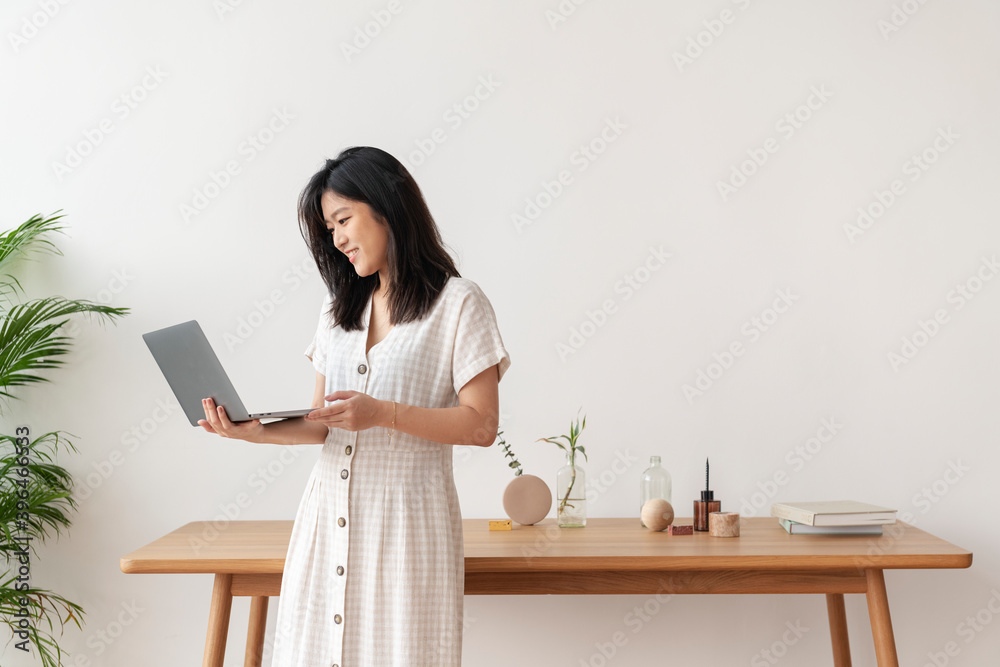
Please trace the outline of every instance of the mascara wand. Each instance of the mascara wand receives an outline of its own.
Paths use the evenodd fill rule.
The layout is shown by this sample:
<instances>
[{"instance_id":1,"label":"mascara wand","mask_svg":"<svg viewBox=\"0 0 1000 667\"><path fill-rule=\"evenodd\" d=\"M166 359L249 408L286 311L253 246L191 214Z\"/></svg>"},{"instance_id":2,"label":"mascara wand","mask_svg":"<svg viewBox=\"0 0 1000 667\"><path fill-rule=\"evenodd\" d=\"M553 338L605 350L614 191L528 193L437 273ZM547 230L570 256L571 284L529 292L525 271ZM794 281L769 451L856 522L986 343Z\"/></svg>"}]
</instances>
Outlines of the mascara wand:
<instances>
[{"instance_id":1,"label":"mascara wand","mask_svg":"<svg viewBox=\"0 0 1000 667\"><path fill-rule=\"evenodd\" d=\"M710 459L706 458L706 476L705 474L706 481L705 486L705 490L701 492L701 501L710 501L714 500L714 492L710 490L709 479L709 460Z\"/></svg>"}]
</instances>

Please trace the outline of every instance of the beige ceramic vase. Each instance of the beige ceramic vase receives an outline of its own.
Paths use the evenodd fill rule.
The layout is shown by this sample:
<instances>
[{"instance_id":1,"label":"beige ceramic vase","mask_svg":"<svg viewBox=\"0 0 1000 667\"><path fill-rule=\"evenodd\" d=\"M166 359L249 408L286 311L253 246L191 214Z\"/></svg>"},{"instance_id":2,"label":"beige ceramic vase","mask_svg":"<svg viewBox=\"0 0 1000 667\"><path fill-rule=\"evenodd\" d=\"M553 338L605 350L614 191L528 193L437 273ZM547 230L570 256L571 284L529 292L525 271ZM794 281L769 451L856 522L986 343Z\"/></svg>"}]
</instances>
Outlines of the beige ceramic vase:
<instances>
[{"instance_id":1,"label":"beige ceramic vase","mask_svg":"<svg viewBox=\"0 0 1000 667\"><path fill-rule=\"evenodd\" d=\"M523 474L514 478L507 486L503 495L503 505L505 513L515 522L524 525L531 525L545 518L548 514L552 505L552 494L546 483L539 477L527 474Z\"/></svg>"}]
</instances>

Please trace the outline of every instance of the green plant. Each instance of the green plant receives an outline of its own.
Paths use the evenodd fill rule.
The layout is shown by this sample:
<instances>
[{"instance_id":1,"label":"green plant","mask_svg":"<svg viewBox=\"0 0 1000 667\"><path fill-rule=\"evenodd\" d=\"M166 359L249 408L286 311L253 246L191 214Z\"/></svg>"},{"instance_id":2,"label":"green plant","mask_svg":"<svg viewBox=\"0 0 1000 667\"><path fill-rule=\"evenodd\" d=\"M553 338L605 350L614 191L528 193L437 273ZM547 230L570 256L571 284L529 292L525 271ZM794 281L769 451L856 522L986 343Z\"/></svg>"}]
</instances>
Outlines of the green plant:
<instances>
[{"instance_id":1,"label":"green plant","mask_svg":"<svg viewBox=\"0 0 1000 667\"><path fill-rule=\"evenodd\" d=\"M571 422L569 435L563 435L539 438L538 441L545 441L556 445L568 454L568 463L571 468L571 480L564 496L560 501L558 509L560 513L564 511L576 480L576 474L575 457L577 452L581 453L588 462L586 451L583 446L576 443L586 424L586 415L580 422L579 413L577 419ZM566 445L559 441L564 439Z\"/></svg>"},{"instance_id":2,"label":"green plant","mask_svg":"<svg viewBox=\"0 0 1000 667\"><path fill-rule=\"evenodd\" d=\"M57 623L61 631L71 620L79 629L82 607L51 591L30 585L30 565L41 542L71 526L70 514L76 509L70 472L55 463L55 455L61 446L77 452L75 446L58 430L31 439L28 427L18 427L13 435L0 434L0 556L7 562L7 571L0 581L0 623L6 624L18 641L15 646L26 651L33 645L44 667L59 667L63 653L52 633ZM62 254L49 237L65 231L58 214L46 217L37 215L19 226L0 234L0 406L0 414L7 416L7 401L16 398L14 388L51 381L41 373L62 366L73 340L63 332L72 314L84 313L96 315L101 321L111 321L128 313L128 308L115 308L83 300L71 300L58 296L24 300L22 284L10 273L11 265L18 259L47 254Z\"/></svg>"},{"instance_id":3,"label":"green plant","mask_svg":"<svg viewBox=\"0 0 1000 667\"><path fill-rule=\"evenodd\" d=\"M503 430L498 430L497 436L499 440L499 444L503 450L506 458L512 459L508 464L509 467L515 470L514 475L519 477L523 471L519 462L503 437Z\"/></svg>"}]
</instances>

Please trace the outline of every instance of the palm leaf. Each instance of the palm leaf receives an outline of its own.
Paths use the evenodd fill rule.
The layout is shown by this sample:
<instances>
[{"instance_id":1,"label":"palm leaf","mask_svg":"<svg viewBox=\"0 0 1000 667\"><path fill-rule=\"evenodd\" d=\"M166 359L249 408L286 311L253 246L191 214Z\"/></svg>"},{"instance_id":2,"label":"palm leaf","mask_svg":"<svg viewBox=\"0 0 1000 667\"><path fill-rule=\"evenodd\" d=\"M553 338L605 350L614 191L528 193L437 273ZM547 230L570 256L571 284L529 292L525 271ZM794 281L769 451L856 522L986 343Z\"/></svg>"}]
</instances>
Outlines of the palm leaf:
<instances>
[{"instance_id":1,"label":"palm leaf","mask_svg":"<svg viewBox=\"0 0 1000 667\"><path fill-rule=\"evenodd\" d=\"M70 526L70 516L78 507L72 495L73 480L70 472L56 463L55 456L60 444L76 452L72 443L56 431L36 437L24 447L15 436L0 435L0 556L8 566L0 586L0 624L27 634L28 643L44 667L60 667L64 653L53 634L56 625L63 629L71 621L79 627L83 610L79 605L44 589L17 590L16 566L22 547L37 556L37 547L54 533L58 535ZM57 296L18 303L19 297L24 294L21 283L10 272L12 264L19 259L41 254L62 254L50 238L53 233L65 233L59 211L50 216L36 215L18 227L0 234L0 398L16 398L14 388L49 380L43 372L61 366L73 340L62 330L71 316L81 313L94 316L101 322L112 321L128 313L128 308L115 308L83 300L72 300ZM23 630L18 615L24 607L31 622Z\"/></svg>"},{"instance_id":2,"label":"palm leaf","mask_svg":"<svg viewBox=\"0 0 1000 667\"><path fill-rule=\"evenodd\" d=\"M0 318L0 396L14 398L8 388L49 381L36 373L42 370L55 368L65 363L60 357L66 354L71 347L72 339L59 333L59 329L67 324L67 316L77 313L97 314L102 320L112 320L128 313L128 308L116 308L83 300L68 300L61 297L48 297L16 305Z\"/></svg>"},{"instance_id":3,"label":"palm leaf","mask_svg":"<svg viewBox=\"0 0 1000 667\"><path fill-rule=\"evenodd\" d=\"M29 544L32 551L54 530L57 535L70 526L70 515L78 505L71 495L73 480L69 471L51 462L60 445L76 452L75 446L58 432L50 432L37 437L26 445L27 453L21 457L16 455L17 442L14 436L0 435L4 455L0 459L0 550L0 555L8 556L18 548L15 534L30 537ZM19 512L27 512L27 520L19 520ZM18 501L26 502L26 507L18 508ZM20 498L22 489L27 492L27 498Z\"/></svg>"},{"instance_id":4,"label":"palm leaf","mask_svg":"<svg viewBox=\"0 0 1000 667\"><path fill-rule=\"evenodd\" d=\"M66 653L56 643L52 634L54 627L52 620L53 615L63 627L71 621L82 630L80 619L85 612L80 606L55 593L45 589L30 588L24 591L15 590L16 575L11 575L9 579L0 582L0 624L7 625L13 638L16 631L25 631L28 635L27 644L36 651L43 667L60 667L63 663L62 657ZM29 621L26 628L22 627L18 615L22 609L26 610ZM48 629L40 628L40 621L45 621ZM22 601L26 601L28 605L21 605Z\"/></svg>"},{"instance_id":5,"label":"palm leaf","mask_svg":"<svg viewBox=\"0 0 1000 667\"><path fill-rule=\"evenodd\" d=\"M64 216L57 213L47 217L37 214L21 225L13 229L0 234L0 274L9 271L9 265L17 259L35 254L62 254L59 250L47 236L53 233L65 233L63 225L59 222ZM21 286L15 282L18 288Z\"/></svg>"},{"instance_id":6,"label":"palm leaf","mask_svg":"<svg viewBox=\"0 0 1000 667\"><path fill-rule=\"evenodd\" d=\"M23 292L23 289L18 281L12 276L5 276L10 280L0 280L0 301L13 305L19 292Z\"/></svg>"}]
</instances>

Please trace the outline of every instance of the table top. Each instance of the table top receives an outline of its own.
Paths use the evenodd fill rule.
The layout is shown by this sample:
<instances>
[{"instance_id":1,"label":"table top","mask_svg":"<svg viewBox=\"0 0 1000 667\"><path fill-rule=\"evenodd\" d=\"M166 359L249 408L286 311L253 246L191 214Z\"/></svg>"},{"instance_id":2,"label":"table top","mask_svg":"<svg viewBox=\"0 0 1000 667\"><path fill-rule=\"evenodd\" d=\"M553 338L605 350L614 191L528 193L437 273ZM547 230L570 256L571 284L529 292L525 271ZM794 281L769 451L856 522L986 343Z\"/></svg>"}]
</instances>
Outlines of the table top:
<instances>
[{"instance_id":1,"label":"table top","mask_svg":"<svg viewBox=\"0 0 1000 667\"><path fill-rule=\"evenodd\" d=\"M966 568L972 564L972 553L904 522L884 526L883 536L789 535L773 517L743 518L740 538L717 538L701 531L689 536L674 536L642 528L637 518L589 518L585 528L559 528L553 518L528 527L513 523L510 531L489 531L487 519L463 519L466 572L502 572L620 570L651 571L740 570L828 570L842 568ZM232 521L218 527L211 522L192 522L121 558L121 570L126 573L227 573L282 574L293 521ZM676 524L691 523L690 519L678 518Z\"/></svg>"}]
</instances>

